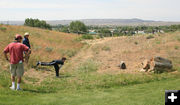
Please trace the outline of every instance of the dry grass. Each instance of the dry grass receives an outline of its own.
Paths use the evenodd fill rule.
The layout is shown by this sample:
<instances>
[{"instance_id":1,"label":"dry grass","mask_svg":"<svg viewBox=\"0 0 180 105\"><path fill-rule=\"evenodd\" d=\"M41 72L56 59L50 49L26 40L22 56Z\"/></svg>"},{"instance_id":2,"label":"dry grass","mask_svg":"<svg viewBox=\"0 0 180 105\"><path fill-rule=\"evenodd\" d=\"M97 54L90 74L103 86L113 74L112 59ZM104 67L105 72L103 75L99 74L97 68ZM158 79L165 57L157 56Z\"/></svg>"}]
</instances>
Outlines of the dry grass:
<instances>
[{"instance_id":1,"label":"dry grass","mask_svg":"<svg viewBox=\"0 0 180 105\"><path fill-rule=\"evenodd\" d=\"M145 38L149 35L145 35L143 36L141 35L129 37L130 36L124 37L126 36L120 37L108 38L86 41L84 41L90 45L90 47L85 51L81 51L81 53L79 53L81 59L77 59L77 57L73 58L77 61L75 62L80 62L85 61L88 57L88 59L91 58L100 63L99 69L98 72L101 73L139 73L139 71L142 67L141 63L146 59L149 59L155 56L160 56L172 60L175 68L180 66L178 63L178 60L174 60L179 58L180 49L178 49L178 46L180 46L180 42L179 40L180 36L180 32L175 32L177 33L165 34L159 34L154 36L154 38L150 39ZM127 64L127 70L120 70L118 66L122 60L123 61ZM108 46L108 51L105 50L101 50L105 47L103 46Z\"/></svg>"},{"instance_id":2,"label":"dry grass","mask_svg":"<svg viewBox=\"0 0 180 105\"><path fill-rule=\"evenodd\" d=\"M26 70L27 68L29 69L35 65L37 61L51 61L55 59L59 59L60 57L65 56L68 58L74 56L79 49L83 46L83 44L75 40L79 37L78 35L70 34L63 33L54 31L46 30L37 28L22 26L16 26L4 25L0 25L0 27L2 27L6 28L6 30L0 31L0 55L0 67L1 65L3 69L7 69L9 65L5 60L3 54L3 50L9 43L13 42L14 38L14 35L18 33L19 34L23 35L25 32L29 32L31 34L30 37L29 37L32 49L32 52L28 66L26 66ZM54 71L53 72L54 74Z\"/></svg>"},{"instance_id":3,"label":"dry grass","mask_svg":"<svg viewBox=\"0 0 180 105\"><path fill-rule=\"evenodd\" d=\"M77 35L62 33L54 31L45 30L36 28L21 26L11 26L1 25L0 27L5 27L8 29L4 32L5 31L0 31L0 38L1 36L0 43L1 45L0 50L3 51L4 47L8 44L13 41L14 38L13 38L16 33L23 35L25 32L29 32L31 34L30 36L30 40L32 48L33 54L32 52L32 56L37 55L35 56L40 56L41 59L47 60L46 58L58 59L58 58L62 56L62 54L56 50L62 49L67 50L74 49L78 49L82 47L82 44L74 40L78 37ZM52 48L52 51L49 53L47 50L46 52L46 48Z\"/></svg>"}]
</instances>

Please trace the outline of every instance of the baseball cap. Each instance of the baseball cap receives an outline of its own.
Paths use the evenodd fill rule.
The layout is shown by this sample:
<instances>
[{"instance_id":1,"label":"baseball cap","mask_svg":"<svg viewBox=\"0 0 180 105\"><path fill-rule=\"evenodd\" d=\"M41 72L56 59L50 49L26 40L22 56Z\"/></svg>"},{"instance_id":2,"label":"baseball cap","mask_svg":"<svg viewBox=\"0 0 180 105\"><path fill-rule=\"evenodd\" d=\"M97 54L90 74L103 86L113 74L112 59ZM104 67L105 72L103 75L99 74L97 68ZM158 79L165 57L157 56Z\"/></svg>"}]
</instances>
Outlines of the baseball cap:
<instances>
[{"instance_id":1,"label":"baseball cap","mask_svg":"<svg viewBox=\"0 0 180 105\"><path fill-rule=\"evenodd\" d=\"M18 39L22 39L22 36L20 34L16 34L15 37L16 41Z\"/></svg>"}]
</instances>

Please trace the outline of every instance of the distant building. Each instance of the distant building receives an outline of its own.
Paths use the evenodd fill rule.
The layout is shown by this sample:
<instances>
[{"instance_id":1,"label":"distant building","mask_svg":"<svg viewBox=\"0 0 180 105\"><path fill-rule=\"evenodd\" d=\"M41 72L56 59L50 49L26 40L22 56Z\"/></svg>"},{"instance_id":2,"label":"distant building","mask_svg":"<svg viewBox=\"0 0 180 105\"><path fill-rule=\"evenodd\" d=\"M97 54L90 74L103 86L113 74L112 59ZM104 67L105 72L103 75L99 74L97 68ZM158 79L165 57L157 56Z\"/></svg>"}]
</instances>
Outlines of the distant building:
<instances>
[{"instance_id":1,"label":"distant building","mask_svg":"<svg viewBox=\"0 0 180 105\"><path fill-rule=\"evenodd\" d=\"M98 34L95 32L89 32L89 34L93 34L91 35Z\"/></svg>"},{"instance_id":2,"label":"distant building","mask_svg":"<svg viewBox=\"0 0 180 105\"><path fill-rule=\"evenodd\" d=\"M94 31L96 30L89 30L89 34L93 35L98 34Z\"/></svg>"},{"instance_id":3,"label":"distant building","mask_svg":"<svg viewBox=\"0 0 180 105\"><path fill-rule=\"evenodd\" d=\"M135 31L135 34L145 34L145 32L143 31Z\"/></svg>"},{"instance_id":4,"label":"distant building","mask_svg":"<svg viewBox=\"0 0 180 105\"><path fill-rule=\"evenodd\" d=\"M162 30L158 31L161 33L164 33L164 31Z\"/></svg>"}]
</instances>

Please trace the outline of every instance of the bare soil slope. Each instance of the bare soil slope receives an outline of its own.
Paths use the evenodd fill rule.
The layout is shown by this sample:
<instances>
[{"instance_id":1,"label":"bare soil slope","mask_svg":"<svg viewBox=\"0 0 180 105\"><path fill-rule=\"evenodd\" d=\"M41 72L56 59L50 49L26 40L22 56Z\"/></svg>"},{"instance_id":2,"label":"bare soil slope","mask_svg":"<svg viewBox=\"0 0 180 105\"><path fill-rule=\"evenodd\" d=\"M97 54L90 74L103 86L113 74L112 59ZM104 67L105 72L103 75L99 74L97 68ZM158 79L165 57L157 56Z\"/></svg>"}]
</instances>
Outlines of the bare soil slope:
<instances>
[{"instance_id":1,"label":"bare soil slope","mask_svg":"<svg viewBox=\"0 0 180 105\"><path fill-rule=\"evenodd\" d=\"M80 51L77 56L74 57L71 62L73 62L71 66L72 66L72 68L78 67L78 64L82 63L88 59L92 59L100 63L100 66L98 72L101 73L120 73L124 72L129 73L138 73L139 71L142 67L141 63L146 59L149 59L155 56L160 56L172 60L174 66L176 69L179 65L180 66L176 59L180 58L180 32L175 32L177 33L163 34L158 34L153 36L155 37L151 39L147 39L148 35L127 36L120 37L108 38L92 40L87 40L85 41L89 46ZM127 66L127 70L120 70L118 66L119 65L121 61L125 61L125 62Z\"/></svg>"}]
</instances>

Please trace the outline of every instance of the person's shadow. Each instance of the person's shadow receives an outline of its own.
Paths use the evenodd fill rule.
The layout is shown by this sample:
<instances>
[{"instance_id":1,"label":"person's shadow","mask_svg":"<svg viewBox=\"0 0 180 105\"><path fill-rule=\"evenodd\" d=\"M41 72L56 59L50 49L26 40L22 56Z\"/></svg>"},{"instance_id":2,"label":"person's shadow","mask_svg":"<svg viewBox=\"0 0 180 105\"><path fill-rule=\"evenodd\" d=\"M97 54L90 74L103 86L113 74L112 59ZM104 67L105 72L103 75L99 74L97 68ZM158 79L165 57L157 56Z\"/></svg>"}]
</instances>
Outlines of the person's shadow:
<instances>
[{"instance_id":1,"label":"person's shadow","mask_svg":"<svg viewBox=\"0 0 180 105\"><path fill-rule=\"evenodd\" d=\"M33 68L38 71L52 71L52 70L46 67L38 67L34 66L31 68Z\"/></svg>"},{"instance_id":2,"label":"person's shadow","mask_svg":"<svg viewBox=\"0 0 180 105\"><path fill-rule=\"evenodd\" d=\"M71 75L65 74L63 74L61 72L58 78L67 78L76 77Z\"/></svg>"},{"instance_id":3,"label":"person's shadow","mask_svg":"<svg viewBox=\"0 0 180 105\"><path fill-rule=\"evenodd\" d=\"M37 90L33 89L35 90L31 89L24 89L22 90L26 92L37 93L55 93L57 91L49 90Z\"/></svg>"}]
</instances>

